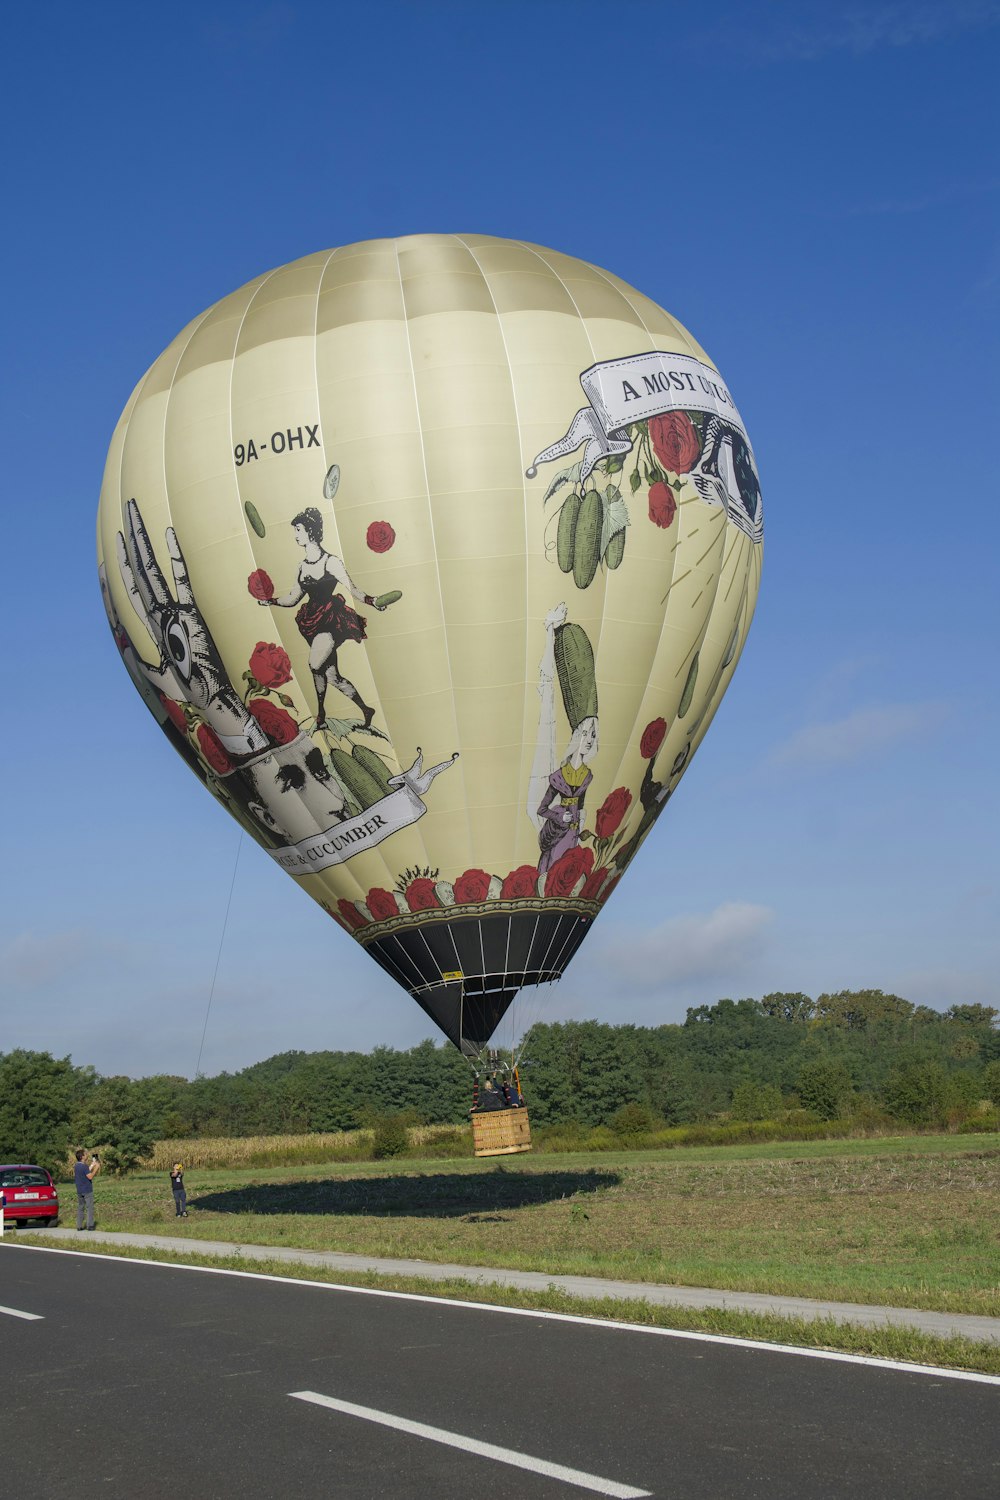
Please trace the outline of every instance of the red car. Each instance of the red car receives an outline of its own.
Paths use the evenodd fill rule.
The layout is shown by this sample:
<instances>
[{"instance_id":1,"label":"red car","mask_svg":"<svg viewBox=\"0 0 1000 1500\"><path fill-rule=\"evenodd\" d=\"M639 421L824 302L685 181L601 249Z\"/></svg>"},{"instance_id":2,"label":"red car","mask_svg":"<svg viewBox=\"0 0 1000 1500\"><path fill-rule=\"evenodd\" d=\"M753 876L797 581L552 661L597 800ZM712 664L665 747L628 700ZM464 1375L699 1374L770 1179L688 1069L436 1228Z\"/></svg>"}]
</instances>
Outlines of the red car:
<instances>
[{"instance_id":1,"label":"red car","mask_svg":"<svg viewBox=\"0 0 1000 1500\"><path fill-rule=\"evenodd\" d=\"M14 1224L21 1226L33 1220L53 1226L58 1223L59 1206L57 1193L51 1175L46 1169L33 1165L0 1165L0 1197L3 1201L4 1226Z\"/></svg>"}]
</instances>

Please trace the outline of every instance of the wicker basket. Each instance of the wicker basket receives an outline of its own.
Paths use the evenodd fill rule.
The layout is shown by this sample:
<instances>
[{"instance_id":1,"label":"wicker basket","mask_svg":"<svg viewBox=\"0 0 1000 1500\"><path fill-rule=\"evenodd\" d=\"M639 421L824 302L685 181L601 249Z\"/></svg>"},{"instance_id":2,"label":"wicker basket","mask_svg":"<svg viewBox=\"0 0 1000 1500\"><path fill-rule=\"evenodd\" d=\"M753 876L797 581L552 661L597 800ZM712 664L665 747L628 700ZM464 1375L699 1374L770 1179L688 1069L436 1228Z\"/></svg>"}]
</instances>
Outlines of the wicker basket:
<instances>
[{"instance_id":1,"label":"wicker basket","mask_svg":"<svg viewBox=\"0 0 1000 1500\"><path fill-rule=\"evenodd\" d=\"M527 1108L521 1107L499 1109L473 1113L471 1117L473 1129L474 1153L476 1157L491 1156L523 1152L532 1149Z\"/></svg>"}]
</instances>

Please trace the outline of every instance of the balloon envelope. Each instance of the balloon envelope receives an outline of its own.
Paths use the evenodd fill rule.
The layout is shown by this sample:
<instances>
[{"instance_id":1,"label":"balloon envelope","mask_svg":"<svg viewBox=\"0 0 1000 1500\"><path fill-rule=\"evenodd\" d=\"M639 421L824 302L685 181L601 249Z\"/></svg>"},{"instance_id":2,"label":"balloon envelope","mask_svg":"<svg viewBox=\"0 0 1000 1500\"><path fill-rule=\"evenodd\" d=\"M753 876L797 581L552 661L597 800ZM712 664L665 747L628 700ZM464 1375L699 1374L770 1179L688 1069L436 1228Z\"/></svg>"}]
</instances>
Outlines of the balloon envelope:
<instances>
[{"instance_id":1,"label":"balloon envelope","mask_svg":"<svg viewBox=\"0 0 1000 1500\"><path fill-rule=\"evenodd\" d=\"M427 235L357 244L307 257L254 280L192 321L137 384L111 442L99 506L98 547L103 599L125 667L162 728L218 802L468 1052L484 1046L519 987L559 977L685 771L725 692L749 630L761 569L761 498L751 443L728 388L707 355L668 313L612 275L561 253L485 236Z\"/></svg>"}]
</instances>

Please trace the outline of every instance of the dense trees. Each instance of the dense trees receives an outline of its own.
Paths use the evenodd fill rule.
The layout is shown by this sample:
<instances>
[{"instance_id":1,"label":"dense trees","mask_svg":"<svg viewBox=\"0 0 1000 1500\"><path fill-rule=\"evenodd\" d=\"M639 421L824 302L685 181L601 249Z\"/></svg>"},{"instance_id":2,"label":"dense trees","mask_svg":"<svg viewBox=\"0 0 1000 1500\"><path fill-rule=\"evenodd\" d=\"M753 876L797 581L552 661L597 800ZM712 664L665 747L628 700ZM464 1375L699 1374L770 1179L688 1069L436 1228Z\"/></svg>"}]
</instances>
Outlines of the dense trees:
<instances>
[{"instance_id":1,"label":"dense trees","mask_svg":"<svg viewBox=\"0 0 1000 1500\"><path fill-rule=\"evenodd\" d=\"M978 1004L955 1005L943 1013L874 989L809 997L797 992L692 1007L683 1024L646 1028L586 1021L537 1026L527 1042L522 1082L536 1125L606 1124L626 1135L640 1120L703 1121L724 1113L741 1120L765 1119L784 1109L800 1108L821 1119L886 1115L907 1124L933 1126L956 1122L988 1100L1000 1107L1000 1031L996 1009ZM423 1123L461 1123L471 1100L471 1070L454 1048L426 1041L404 1052L378 1046L371 1052L285 1052L240 1071L192 1080L163 1075L138 1080L98 1077L91 1068L28 1051L0 1054L0 1160L29 1160L56 1165L76 1143L105 1147L107 1166L124 1171L146 1152L151 1140L167 1137L276 1134L353 1129L396 1116Z\"/></svg>"}]
</instances>

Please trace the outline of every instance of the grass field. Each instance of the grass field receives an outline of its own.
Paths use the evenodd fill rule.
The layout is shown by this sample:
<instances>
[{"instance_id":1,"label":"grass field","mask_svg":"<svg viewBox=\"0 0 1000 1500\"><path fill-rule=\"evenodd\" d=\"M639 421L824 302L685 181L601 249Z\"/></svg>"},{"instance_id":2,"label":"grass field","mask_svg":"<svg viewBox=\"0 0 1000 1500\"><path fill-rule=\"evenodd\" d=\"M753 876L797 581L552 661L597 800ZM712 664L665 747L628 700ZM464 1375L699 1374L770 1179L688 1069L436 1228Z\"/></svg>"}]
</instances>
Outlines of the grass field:
<instances>
[{"instance_id":1,"label":"grass field","mask_svg":"<svg viewBox=\"0 0 1000 1500\"><path fill-rule=\"evenodd\" d=\"M98 1218L102 1228L274 1245L742 1290L1000 1316L1000 1134L808 1142L577 1156L569 1154L482 1161L464 1159L188 1171L190 1219L177 1222L165 1173L97 1180Z\"/></svg>"}]
</instances>

